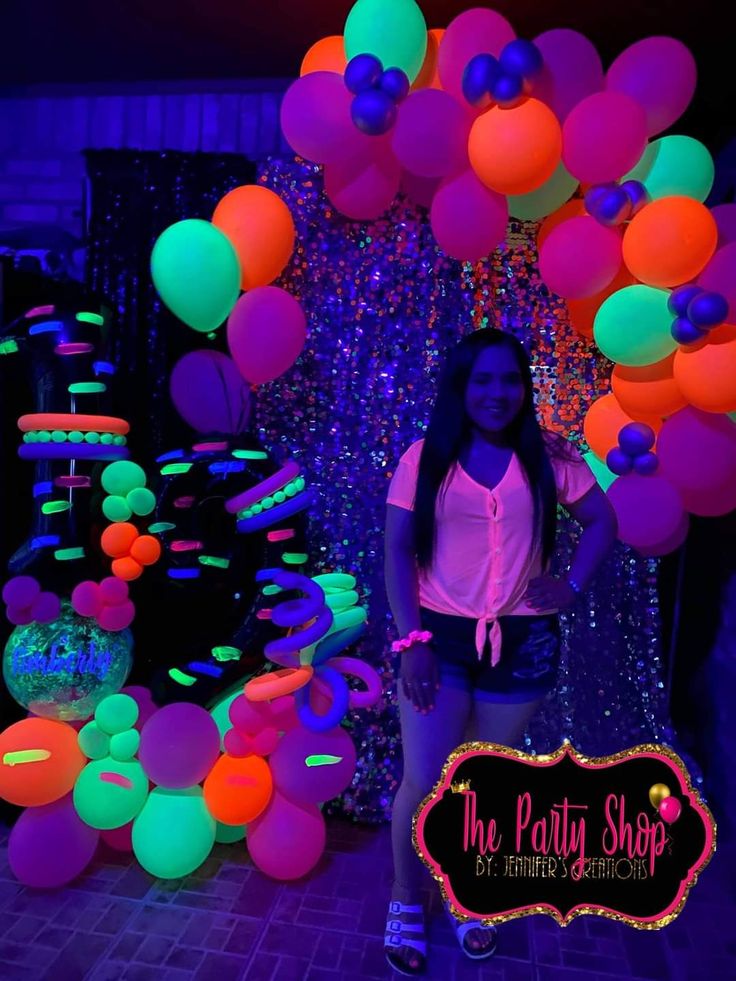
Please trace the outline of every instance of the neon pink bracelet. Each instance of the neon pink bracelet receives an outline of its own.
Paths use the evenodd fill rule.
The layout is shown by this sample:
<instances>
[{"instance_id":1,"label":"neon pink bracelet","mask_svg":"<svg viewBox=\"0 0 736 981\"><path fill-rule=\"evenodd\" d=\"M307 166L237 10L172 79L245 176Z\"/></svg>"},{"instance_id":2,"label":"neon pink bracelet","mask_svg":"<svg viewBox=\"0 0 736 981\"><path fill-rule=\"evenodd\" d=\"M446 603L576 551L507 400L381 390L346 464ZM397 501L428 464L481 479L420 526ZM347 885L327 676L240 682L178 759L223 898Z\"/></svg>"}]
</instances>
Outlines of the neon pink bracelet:
<instances>
[{"instance_id":1,"label":"neon pink bracelet","mask_svg":"<svg viewBox=\"0 0 736 981\"><path fill-rule=\"evenodd\" d=\"M416 630L411 632L407 637L398 640L391 644L391 649L392 653L400 653L410 648L416 643L427 643L433 639L433 634L429 631L422 631Z\"/></svg>"}]
</instances>

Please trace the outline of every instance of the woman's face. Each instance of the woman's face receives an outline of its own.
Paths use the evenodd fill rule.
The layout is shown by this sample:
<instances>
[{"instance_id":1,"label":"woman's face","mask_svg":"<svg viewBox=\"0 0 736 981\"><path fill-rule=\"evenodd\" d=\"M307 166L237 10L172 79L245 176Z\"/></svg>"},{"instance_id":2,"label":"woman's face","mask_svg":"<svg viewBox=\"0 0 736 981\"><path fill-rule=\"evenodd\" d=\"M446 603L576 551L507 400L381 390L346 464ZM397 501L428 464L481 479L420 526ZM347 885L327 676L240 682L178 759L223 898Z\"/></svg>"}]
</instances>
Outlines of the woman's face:
<instances>
[{"instance_id":1,"label":"woman's face","mask_svg":"<svg viewBox=\"0 0 736 981\"><path fill-rule=\"evenodd\" d=\"M525 390L522 376L514 354L506 345L496 345L484 349L477 357L468 380L465 399L466 410L473 425L484 432L499 433L513 421L521 409L525 399Z\"/></svg>"}]
</instances>

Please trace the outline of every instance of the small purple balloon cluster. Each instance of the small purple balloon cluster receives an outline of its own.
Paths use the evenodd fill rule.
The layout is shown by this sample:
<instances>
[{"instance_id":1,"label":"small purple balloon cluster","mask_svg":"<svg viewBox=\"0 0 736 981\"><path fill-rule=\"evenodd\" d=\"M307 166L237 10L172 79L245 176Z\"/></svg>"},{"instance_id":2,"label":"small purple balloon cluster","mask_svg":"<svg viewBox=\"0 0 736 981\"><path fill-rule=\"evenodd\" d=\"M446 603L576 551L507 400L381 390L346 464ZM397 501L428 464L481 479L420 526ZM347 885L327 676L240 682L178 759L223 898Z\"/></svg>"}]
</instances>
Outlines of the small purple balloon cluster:
<instances>
[{"instance_id":1,"label":"small purple balloon cluster","mask_svg":"<svg viewBox=\"0 0 736 981\"><path fill-rule=\"evenodd\" d=\"M719 293L707 291L699 286L693 284L680 287L672 292L668 302L668 308L675 316L671 332L674 339L680 344L685 345L695 343L708 335L709 331L725 322L729 308L727 299Z\"/></svg>"},{"instance_id":2,"label":"small purple balloon cluster","mask_svg":"<svg viewBox=\"0 0 736 981\"><path fill-rule=\"evenodd\" d=\"M606 227L614 227L630 220L650 202L650 197L643 183L636 180L629 180L619 184L614 182L595 185L588 190L584 198L585 207L589 215Z\"/></svg>"},{"instance_id":3,"label":"small purple balloon cluster","mask_svg":"<svg viewBox=\"0 0 736 981\"><path fill-rule=\"evenodd\" d=\"M352 118L356 127L367 135L378 136L385 134L393 127L397 116L397 107L409 94L411 84L407 75L399 68L389 68L384 70L381 60L371 54L360 54L351 59L346 68L344 78L346 87L355 96L351 109Z\"/></svg>"},{"instance_id":4,"label":"small purple balloon cluster","mask_svg":"<svg viewBox=\"0 0 736 981\"><path fill-rule=\"evenodd\" d=\"M606 464L611 471L619 476L623 476L633 471L641 475L652 475L658 468L658 458L652 450L656 437L654 431L646 424L635 422L624 426L619 433L619 445L608 452L606 459Z\"/></svg>"},{"instance_id":5,"label":"small purple balloon cluster","mask_svg":"<svg viewBox=\"0 0 736 981\"><path fill-rule=\"evenodd\" d=\"M504 47L499 58L491 54L479 54L473 57L466 67L463 77L463 93L467 101L474 107L484 109L495 103L502 108L509 109L516 107L532 92L535 79L543 69L543 57L538 47L532 42L516 38Z\"/></svg>"}]
</instances>

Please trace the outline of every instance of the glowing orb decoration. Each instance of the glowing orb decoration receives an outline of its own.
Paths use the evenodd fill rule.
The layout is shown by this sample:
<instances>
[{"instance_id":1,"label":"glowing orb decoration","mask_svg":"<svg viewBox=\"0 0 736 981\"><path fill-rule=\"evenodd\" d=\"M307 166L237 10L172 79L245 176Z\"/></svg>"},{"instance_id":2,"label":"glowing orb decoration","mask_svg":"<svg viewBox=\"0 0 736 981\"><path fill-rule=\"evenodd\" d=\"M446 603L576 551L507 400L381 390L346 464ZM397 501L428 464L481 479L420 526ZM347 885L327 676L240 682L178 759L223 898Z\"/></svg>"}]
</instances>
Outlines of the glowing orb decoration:
<instances>
[{"instance_id":1,"label":"glowing orb decoration","mask_svg":"<svg viewBox=\"0 0 736 981\"><path fill-rule=\"evenodd\" d=\"M28 718L13 724L0 734L0 796L14 804L29 807L38 807L59 799L69 793L86 761L78 744L76 730L65 723L39 718Z\"/></svg>"},{"instance_id":2,"label":"glowing orb decoration","mask_svg":"<svg viewBox=\"0 0 736 981\"><path fill-rule=\"evenodd\" d=\"M204 782L204 794L205 802L210 813L219 823L231 826L245 825L259 816L266 808L271 798L273 790L273 781L269 765L259 756L253 755L238 759L224 754L219 759Z\"/></svg>"},{"instance_id":3,"label":"glowing orb decoration","mask_svg":"<svg viewBox=\"0 0 736 981\"><path fill-rule=\"evenodd\" d=\"M88 825L99 830L110 830L121 827L136 818L143 808L149 792L149 783L141 765L136 761L120 761L109 756L89 763L78 777L73 794L74 806L81 819Z\"/></svg>"},{"instance_id":4,"label":"glowing orb decoration","mask_svg":"<svg viewBox=\"0 0 736 981\"><path fill-rule=\"evenodd\" d=\"M93 620L76 615L68 603L64 603L60 617L50 624L33 623L15 628L7 643L3 657L3 676L9 692L16 701L37 716L62 720L87 719L105 697L118 691L124 684L132 665L132 637L128 630L113 633L102 630Z\"/></svg>"}]
</instances>

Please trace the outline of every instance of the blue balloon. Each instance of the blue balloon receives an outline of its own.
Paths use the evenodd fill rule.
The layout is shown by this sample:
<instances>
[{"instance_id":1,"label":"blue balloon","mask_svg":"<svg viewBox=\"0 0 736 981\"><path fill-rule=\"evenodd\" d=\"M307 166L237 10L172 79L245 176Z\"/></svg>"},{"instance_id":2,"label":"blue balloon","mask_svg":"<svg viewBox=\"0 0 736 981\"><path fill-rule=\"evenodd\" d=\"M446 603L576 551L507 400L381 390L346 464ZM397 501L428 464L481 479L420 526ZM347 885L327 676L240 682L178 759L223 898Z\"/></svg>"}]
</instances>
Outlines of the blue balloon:
<instances>
[{"instance_id":1,"label":"blue balloon","mask_svg":"<svg viewBox=\"0 0 736 981\"><path fill-rule=\"evenodd\" d=\"M644 206L650 202L651 198L644 184L637 180L631 180L621 183L620 188L627 194L632 206L631 217L635 216Z\"/></svg>"},{"instance_id":2,"label":"blue balloon","mask_svg":"<svg viewBox=\"0 0 736 981\"><path fill-rule=\"evenodd\" d=\"M687 318L700 328L712 328L723 323L727 318L729 306L725 297L718 293L712 292L701 292L690 301L687 310Z\"/></svg>"},{"instance_id":3,"label":"blue balloon","mask_svg":"<svg viewBox=\"0 0 736 981\"><path fill-rule=\"evenodd\" d=\"M595 210L592 214L600 223L610 227L621 224L631 216L632 207L630 199L624 190L618 186L614 186L596 203Z\"/></svg>"},{"instance_id":4,"label":"blue balloon","mask_svg":"<svg viewBox=\"0 0 736 981\"><path fill-rule=\"evenodd\" d=\"M698 327L685 317L678 317L673 323L671 331L672 337L680 344L691 344L701 339L707 335L707 331Z\"/></svg>"},{"instance_id":5,"label":"blue balloon","mask_svg":"<svg viewBox=\"0 0 736 981\"><path fill-rule=\"evenodd\" d=\"M381 135L389 131L394 124L397 116L397 108L393 99L380 89L369 89L362 92L354 98L351 109L352 119L357 128L368 135Z\"/></svg>"},{"instance_id":6,"label":"blue balloon","mask_svg":"<svg viewBox=\"0 0 736 981\"><path fill-rule=\"evenodd\" d=\"M383 72L383 65L377 57L371 54L360 54L351 59L345 70L344 76L345 84L349 91L356 95L377 85Z\"/></svg>"},{"instance_id":7,"label":"blue balloon","mask_svg":"<svg viewBox=\"0 0 736 981\"><path fill-rule=\"evenodd\" d=\"M584 197L584 202L586 210L591 216L595 216L598 207L612 190L618 186L614 183L606 183L592 186L586 193Z\"/></svg>"},{"instance_id":8,"label":"blue balloon","mask_svg":"<svg viewBox=\"0 0 736 981\"><path fill-rule=\"evenodd\" d=\"M538 47L532 42L522 39L515 39L505 46L500 57L500 64L502 69L509 74L517 74L526 79L530 79L537 75L543 68L543 57Z\"/></svg>"},{"instance_id":9,"label":"blue balloon","mask_svg":"<svg viewBox=\"0 0 736 981\"><path fill-rule=\"evenodd\" d=\"M391 97L393 101L397 104L403 101L409 93L411 85L409 78L400 68L389 68L380 76L379 89Z\"/></svg>"},{"instance_id":10,"label":"blue balloon","mask_svg":"<svg viewBox=\"0 0 736 981\"><path fill-rule=\"evenodd\" d=\"M463 93L466 100L475 107L484 108L491 102L490 98L494 83L500 72L498 60L492 54L478 54L470 60L463 74Z\"/></svg>"},{"instance_id":11,"label":"blue balloon","mask_svg":"<svg viewBox=\"0 0 736 981\"><path fill-rule=\"evenodd\" d=\"M618 435L619 446L624 453L631 457L635 457L645 453L653 447L656 439L655 434L651 427L643 423L635 422L622 427Z\"/></svg>"},{"instance_id":12,"label":"blue balloon","mask_svg":"<svg viewBox=\"0 0 736 981\"><path fill-rule=\"evenodd\" d=\"M513 108L521 102L525 98L524 87L524 81L521 75L511 73L502 71L495 80L493 84L492 93L494 100L503 108Z\"/></svg>"},{"instance_id":13,"label":"blue balloon","mask_svg":"<svg viewBox=\"0 0 736 981\"><path fill-rule=\"evenodd\" d=\"M634 470L641 475L650 475L657 471L658 467L658 458L654 452L647 452L636 457L633 462Z\"/></svg>"},{"instance_id":14,"label":"blue balloon","mask_svg":"<svg viewBox=\"0 0 736 981\"><path fill-rule=\"evenodd\" d=\"M606 465L611 472L619 476L623 476L631 472L633 465L632 458L618 447L610 450L606 457Z\"/></svg>"},{"instance_id":15,"label":"blue balloon","mask_svg":"<svg viewBox=\"0 0 736 981\"><path fill-rule=\"evenodd\" d=\"M677 318L687 318L689 305L694 298L705 290L695 284L690 284L678 288L671 293L668 302L668 308Z\"/></svg>"}]
</instances>

